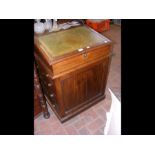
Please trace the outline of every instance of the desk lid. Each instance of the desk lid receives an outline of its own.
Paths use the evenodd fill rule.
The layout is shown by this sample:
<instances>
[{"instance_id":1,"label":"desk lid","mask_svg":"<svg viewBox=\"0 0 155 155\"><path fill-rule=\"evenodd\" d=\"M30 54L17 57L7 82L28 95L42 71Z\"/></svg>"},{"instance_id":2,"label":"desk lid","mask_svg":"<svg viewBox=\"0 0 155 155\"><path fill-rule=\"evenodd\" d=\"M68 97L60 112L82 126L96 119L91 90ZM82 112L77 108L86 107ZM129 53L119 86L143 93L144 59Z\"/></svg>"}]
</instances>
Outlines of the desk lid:
<instances>
[{"instance_id":1,"label":"desk lid","mask_svg":"<svg viewBox=\"0 0 155 155\"><path fill-rule=\"evenodd\" d=\"M39 42L40 46L42 46L46 55L51 59L58 56L61 56L65 54L70 53L79 49L89 47L87 46L91 47L105 43L111 41L98 33L90 28L89 28L86 26L80 26L78 27L72 28L67 30L50 33L46 35L38 36L37 39Z\"/></svg>"}]
</instances>

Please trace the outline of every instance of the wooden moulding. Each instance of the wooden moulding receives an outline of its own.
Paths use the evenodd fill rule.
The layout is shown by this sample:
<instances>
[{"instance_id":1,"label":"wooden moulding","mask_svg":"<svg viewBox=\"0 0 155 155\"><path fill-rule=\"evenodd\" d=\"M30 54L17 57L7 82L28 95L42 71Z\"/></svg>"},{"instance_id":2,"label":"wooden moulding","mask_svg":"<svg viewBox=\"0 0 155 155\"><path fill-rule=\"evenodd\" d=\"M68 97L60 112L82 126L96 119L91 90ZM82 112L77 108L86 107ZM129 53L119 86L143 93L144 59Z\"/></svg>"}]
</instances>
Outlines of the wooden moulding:
<instances>
[{"instance_id":1,"label":"wooden moulding","mask_svg":"<svg viewBox=\"0 0 155 155\"><path fill-rule=\"evenodd\" d=\"M86 103L83 105L81 105L78 107L79 108L73 111L67 115L63 117L61 117L59 113L57 111L53 105L53 104L49 99L47 96L45 96L47 101L51 108L54 112L58 118L61 122L62 123L63 123L75 116L87 109L96 104L100 102L99 101L103 100L106 96L105 95L105 94L93 100L92 102Z\"/></svg>"}]
</instances>

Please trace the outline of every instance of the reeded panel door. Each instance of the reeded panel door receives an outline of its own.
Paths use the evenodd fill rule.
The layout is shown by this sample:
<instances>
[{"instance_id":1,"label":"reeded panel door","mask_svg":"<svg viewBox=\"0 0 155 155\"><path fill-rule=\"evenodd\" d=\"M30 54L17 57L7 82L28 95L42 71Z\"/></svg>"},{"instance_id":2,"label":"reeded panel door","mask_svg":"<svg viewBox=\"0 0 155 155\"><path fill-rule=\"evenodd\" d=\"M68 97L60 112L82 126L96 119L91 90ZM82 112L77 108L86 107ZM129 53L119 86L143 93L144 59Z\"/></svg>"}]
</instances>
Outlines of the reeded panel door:
<instances>
[{"instance_id":1,"label":"reeded panel door","mask_svg":"<svg viewBox=\"0 0 155 155\"><path fill-rule=\"evenodd\" d=\"M63 77L63 80L61 80L61 85L63 97L64 106L65 112L66 112L75 108L80 105L86 101L87 101L87 85L86 72L81 72L76 74L72 74L69 76Z\"/></svg>"},{"instance_id":2,"label":"reeded panel door","mask_svg":"<svg viewBox=\"0 0 155 155\"><path fill-rule=\"evenodd\" d=\"M76 97L76 104L79 105L85 102L86 100L87 102L87 78L86 71L82 72L76 74L75 83L75 89L76 95L75 93Z\"/></svg>"},{"instance_id":3,"label":"reeded panel door","mask_svg":"<svg viewBox=\"0 0 155 155\"><path fill-rule=\"evenodd\" d=\"M61 82L62 92L64 105L62 106L64 106L64 110L67 111L71 109L76 106L76 102L75 93L76 95L75 88L75 76L73 75L68 77L67 77L62 80Z\"/></svg>"},{"instance_id":4,"label":"reeded panel door","mask_svg":"<svg viewBox=\"0 0 155 155\"><path fill-rule=\"evenodd\" d=\"M76 109L77 108L83 104L84 104L91 101L96 98L104 94L106 83L108 70L109 62L109 58L106 58L104 62L97 64L90 68L87 68L83 70L79 71L63 77L61 80L61 85L62 93L63 97L64 107L65 112Z\"/></svg>"},{"instance_id":5,"label":"reeded panel door","mask_svg":"<svg viewBox=\"0 0 155 155\"><path fill-rule=\"evenodd\" d=\"M100 65L95 66L89 70L87 72L87 99L89 99L89 100L94 98L101 94L101 88L103 84L102 77L103 73L103 69L102 64L98 64Z\"/></svg>"}]
</instances>

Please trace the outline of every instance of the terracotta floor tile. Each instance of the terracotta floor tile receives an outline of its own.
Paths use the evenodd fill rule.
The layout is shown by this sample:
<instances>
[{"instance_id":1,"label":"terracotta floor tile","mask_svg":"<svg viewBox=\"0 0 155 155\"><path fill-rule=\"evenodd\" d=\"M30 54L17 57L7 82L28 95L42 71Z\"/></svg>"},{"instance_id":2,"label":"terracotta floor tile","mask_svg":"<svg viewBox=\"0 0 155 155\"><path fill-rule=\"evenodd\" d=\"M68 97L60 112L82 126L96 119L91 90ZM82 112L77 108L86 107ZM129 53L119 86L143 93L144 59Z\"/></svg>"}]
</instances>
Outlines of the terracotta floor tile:
<instances>
[{"instance_id":1,"label":"terracotta floor tile","mask_svg":"<svg viewBox=\"0 0 155 155\"><path fill-rule=\"evenodd\" d=\"M48 120L48 121L51 125L57 122L59 122L58 118L54 115L52 117L51 115L49 119Z\"/></svg>"},{"instance_id":2,"label":"terracotta floor tile","mask_svg":"<svg viewBox=\"0 0 155 155\"><path fill-rule=\"evenodd\" d=\"M103 127L103 119L102 121L99 117L98 119L94 121L90 124L87 126L88 130L92 133L93 133L97 130L101 128L102 125Z\"/></svg>"},{"instance_id":3,"label":"terracotta floor tile","mask_svg":"<svg viewBox=\"0 0 155 155\"><path fill-rule=\"evenodd\" d=\"M100 101L100 102L93 106L93 109L96 113L96 109L101 108L99 107L103 107L104 103L106 100L105 98L104 100Z\"/></svg>"},{"instance_id":4,"label":"terracotta floor tile","mask_svg":"<svg viewBox=\"0 0 155 155\"><path fill-rule=\"evenodd\" d=\"M85 114L85 115L89 117L93 120L97 118L98 116L95 111L91 108L90 109L89 108ZM95 106L95 105L94 104L94 106Z\"/></svg>"},{"instance_id":5,"label":"terracotta floor tile","mask_svg":"<svg viewBox=\"0 0 155 155\"><path fill-rule=\"evenodd\" d=\"M80 118L80 116L78 115L74 117L63 123L62 124L64 127L69 125L69 126L77 122Z\"/></svg>"},{"instance_id":6,"label":"terracotta floor tile","mask_svg":"<svg viewBox=\"0 0 155 155\"><path fill-rule=\"evenodd\" d=\"M66 135L67 133L63 127L58 128L55 132L55 135Z\"/></svg>"},{"instance_id":7,"label":"terracotta floor tile","mask_svg":"<svg viewBox=\"0 0 155 155\"><path fill-rule=\"evenodd\" d=\"M90 124L93 120L91 116L86 115L81 118L84 122L84 125Z\"/></svg>"},{"instance_id":8,"label":"terracotta floor tile","mask_svg":"<svg viewBox=\"0 0 155 155\"><path fill-rule=\"evenodd\" d=\"M103 132L100 130L98 130L94 132L94 135L103 135Z\"/></svg>"},{"instance_id":9,"label":"terracotta floor tile","mask_svg":"<svg viewBox=\"0 0 155 155\"><path fill-rule=\"evenodd\" d=\"M61 123L58 121L50 125L51 130L56 132L58 129L59 128L61 128Z\"/></svg>"},{"instance_id":10,"label":"terracotta floor tile","mask_svg":"<svg viewBox=\"0 0 155 155\"><path fill-rule=\"evenodd\" d=\"M51 130L48 128L43 128L43 129L39 131L34 133L36 135L51 135Z\"/></svg>"},{"instance_id":11,"label":"terracotta floor tile","mask_svg":"<svg viewBox=\"0 0 155 155\"><path fill-rule=\"evenodd\" d=\"M81 118L83 119L80 119L73 124L72 125L77 129L79 129L83 127L86 123L85 119Z\"/></svg>"},{"instance_id":12,"label":"terracotta floor tile","mask_svg":"<svg viewBox=\"0 0 155 155\"><path fill-rule=\"evenodd\" d=\"M90 133L88 129L84 127L85 128L83 128L78 131L80 135L90 135Z\"/></svg>"},{"instance_id":13,"label":"terracotta floor tile","mask_svg":"<svg viewBox=\"0 0 155 155\"><path fill-rule=\"evenodd\" d=\"M65 128L65 129L68 135L77 135L78 134L77 130L73 127L72 126L68 126L66 127Z\"/></svg>"},{"instance_id":14,"label":"terracotta floor tile","mask_svg":"<svg viewBox=\"0 0 155 155\"><path fill-rule=\"evenodd\" d=\"M34 130L35 132L40 131L40 122L38 120L34 120Z\"/></svg>"},{"instance_id":15,"label":"terracotta floor tile","mask_svg":"<svg viewBox=\"0 0 155 155\"><path fill-rule=\"evenodd\" d=\"M100 118L104 118L105 121L106 119L106 112L104 108L100 108L96 110L98 114L98 115Z\"/></svg>"}]
</instances>

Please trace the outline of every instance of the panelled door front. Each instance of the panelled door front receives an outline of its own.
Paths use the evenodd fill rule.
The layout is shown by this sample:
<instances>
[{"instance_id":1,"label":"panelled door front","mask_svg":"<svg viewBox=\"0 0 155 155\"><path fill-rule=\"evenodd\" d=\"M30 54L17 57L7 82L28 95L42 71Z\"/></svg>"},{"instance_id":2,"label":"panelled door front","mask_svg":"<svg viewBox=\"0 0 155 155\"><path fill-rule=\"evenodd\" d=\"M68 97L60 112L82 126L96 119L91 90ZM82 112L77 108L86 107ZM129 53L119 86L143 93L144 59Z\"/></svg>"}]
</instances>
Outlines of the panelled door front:
<instances>
[{"instance_id":1,"label":"panelled door front","mask_svg":"<svg viewBox=\"0 0 155 155\"><path fill-rule=\"evenodd\" d=\"M84 70L78 71L74 73L63 76L60 80L62 93L63 103L64 109L66 113L67 113L92 100L104 94L107 73L109 64L107 61L109 61L109 58L106 58L104 62L100 63L97 64L90 68L85 68Z\"/></svg>"}]
</instances>

